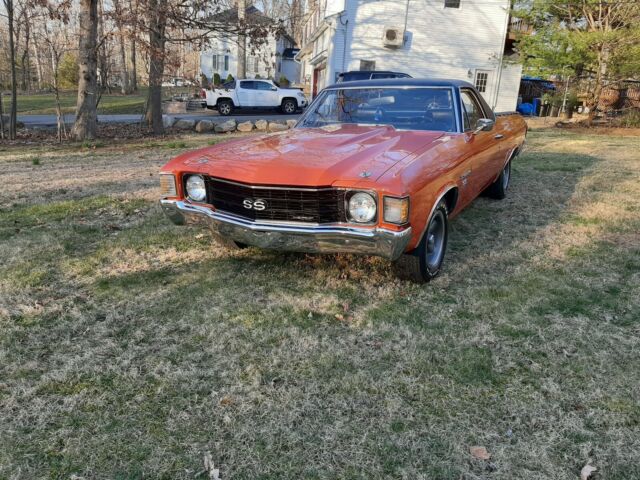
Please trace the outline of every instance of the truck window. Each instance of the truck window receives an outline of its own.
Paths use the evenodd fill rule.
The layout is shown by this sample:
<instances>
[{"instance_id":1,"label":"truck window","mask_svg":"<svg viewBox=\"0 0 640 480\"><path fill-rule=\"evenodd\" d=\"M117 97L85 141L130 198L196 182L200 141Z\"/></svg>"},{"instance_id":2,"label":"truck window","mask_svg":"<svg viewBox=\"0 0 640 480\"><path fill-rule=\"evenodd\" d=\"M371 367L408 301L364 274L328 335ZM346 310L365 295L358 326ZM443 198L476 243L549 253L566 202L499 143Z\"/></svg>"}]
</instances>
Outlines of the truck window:
<instances>
[{"instance_id":1,"label":"truck window","mask_svg":"<svg viewBox=\"0 0 640 480\"><path fill-rule=\"evenodd\" d=\"M270 83L261 81L254 81L254 89L261 90L266 90L270 91L273 87Z\"/></svg>"},{"instance_id":2,"label":"truck window","mask_svg":"<svg viewBox=\"0 0 640 480\"><path fill-rule=\"evenodd\" d=\"M258 82L250 81L241 81L240 84L240 88L247 90L255 90L255 83L257 83Z\"/></svg>"},{"instance_id":3,"label":"truck window","mask_svg":"<svg viewBox=\"0 0 640 480\"><path fill-rule=\"evenodd\" d=\"M482 109L474 94L468 90L460 90L464 110L463 115L463 120L464 130L466 131L474 129L479 119L485 117Z\"/></svg>"}]
</instances>

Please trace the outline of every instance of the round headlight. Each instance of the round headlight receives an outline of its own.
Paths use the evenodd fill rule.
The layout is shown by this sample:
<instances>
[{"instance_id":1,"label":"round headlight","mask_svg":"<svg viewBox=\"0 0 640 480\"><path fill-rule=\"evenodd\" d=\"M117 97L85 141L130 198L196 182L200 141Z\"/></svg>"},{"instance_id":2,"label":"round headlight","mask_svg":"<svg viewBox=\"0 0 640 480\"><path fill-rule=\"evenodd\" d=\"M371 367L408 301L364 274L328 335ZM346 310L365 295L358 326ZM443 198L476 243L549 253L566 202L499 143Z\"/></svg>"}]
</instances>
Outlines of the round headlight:
<instances>
[{"instance_id":1,"label":"round headlight","mask_svg":"<svg viewBox=\"0 0 640 480\"><path fill-rule=\"evenodd\" d=\"M359 223L366 223L370 222L375 218L376 212L376 203L374 199L369 193L359 192L352 195L349 201L348 207L349 211L350 219Z\"/></svg>"},{"instance_id":2,"label":"round headlight","mask_svg":"<svg viewBox=\"0 0 640 480\"><path fill-rule=\"evenodd\" d=\"M200 202L204 201L206 197L206 193L205 182L203 177L199 175L191 175L187 178L186 185L186 190L189 198L195 201Z\"/></svg>"}]
</instances>

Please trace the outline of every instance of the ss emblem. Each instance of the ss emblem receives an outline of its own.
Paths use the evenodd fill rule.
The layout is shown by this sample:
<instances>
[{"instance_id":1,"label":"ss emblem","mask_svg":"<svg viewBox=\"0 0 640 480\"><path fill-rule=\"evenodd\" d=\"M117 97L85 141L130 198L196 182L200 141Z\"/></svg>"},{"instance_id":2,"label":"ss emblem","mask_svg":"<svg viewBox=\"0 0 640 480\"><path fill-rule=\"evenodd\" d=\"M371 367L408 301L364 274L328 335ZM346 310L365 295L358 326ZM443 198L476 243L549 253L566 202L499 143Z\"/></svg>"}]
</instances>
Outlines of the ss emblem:
<instances>
[{"instance_id":1,"label":"ss emblem","mask_svg":"<svg viewBox=\"0 0 640 480\"><path fill-rule=\"evenodd\" d=\"M244 208L249 209L258 210L256 211L261 211L266 209L266 201L262 199L258 199L254 200L250 199L244 199L243 204Z\"/></svg>"}]
</instances>

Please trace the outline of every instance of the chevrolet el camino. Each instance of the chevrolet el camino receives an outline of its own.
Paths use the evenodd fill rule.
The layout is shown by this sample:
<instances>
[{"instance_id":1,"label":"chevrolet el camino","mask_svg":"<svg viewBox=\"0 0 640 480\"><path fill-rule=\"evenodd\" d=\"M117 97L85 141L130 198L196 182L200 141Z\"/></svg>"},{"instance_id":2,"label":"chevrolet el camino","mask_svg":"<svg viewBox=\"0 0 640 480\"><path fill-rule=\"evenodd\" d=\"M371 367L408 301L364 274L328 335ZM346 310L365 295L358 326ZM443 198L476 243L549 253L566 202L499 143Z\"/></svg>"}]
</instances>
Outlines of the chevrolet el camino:
<instances>
[{"instance_id":1,"label":"chevrolet el camino","mask_svg":"<svg viewBox=\"0 0 640 480\"><path fill-rule=\"evenodd\" d=\"M418 282L428 282L442 269L449 232L449 221L483 192L494 199L504 199L511 179L511 163L524 145L527 126L518 114L495 114L472 85L462 81L413 79L404 78L340 83L323 89L292 130L280 133L246 137L180 155L165 165L161 172L162 208L175 224L202 223L209 225L221 244L231 248L257 247L270 249L320 253L351 253L380 256L393 261L399 276Z\"/></svg>"}]
</instances>

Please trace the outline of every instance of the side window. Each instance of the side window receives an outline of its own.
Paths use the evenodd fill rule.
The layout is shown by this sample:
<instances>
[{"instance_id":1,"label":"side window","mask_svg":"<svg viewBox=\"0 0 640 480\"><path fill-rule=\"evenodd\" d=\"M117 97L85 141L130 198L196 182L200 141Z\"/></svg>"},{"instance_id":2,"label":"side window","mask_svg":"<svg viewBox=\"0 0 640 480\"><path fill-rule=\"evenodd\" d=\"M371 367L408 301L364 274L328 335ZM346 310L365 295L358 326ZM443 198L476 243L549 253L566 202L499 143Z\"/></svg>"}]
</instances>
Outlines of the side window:
<instances>
[{"instance_id":1,"label":"side window","mask_svg":"<svg viewBox=\"0 0 640 480\"><path fill-rule=\"evenodd\" d=\"M463 119L464 131L474 129L479 119L485 116L481 107L478 101L472 93L468 90L461 90L461 97L464 109Z\"/></svg>"},{"instance_id":2,"label":"side window","mask_svg":"<svg viewBox=\"0 0 640 480\"><path fill-rule=\"evenodd\" d=\"M241 89L250 90L254 90L255 88L255 83L257 82L251 81L241 81L240 83L240 87Z\"/></svg>"},{"instance_id":3,"label":"side window","mask_svg":"<svg viewBox=\"0 0 640 480\"><path fill-rule=\"evenodd\" d=\"M444 7L447 8L460 8L460 0L444 0Z\"/></svg>"},{"instance_id":4,"label":"side window","mask_svg":"<svg viewBox=\"0 0 640 480\"><path fill-rule=\"evenodd\" d=\"M257 82L253 82L255 86L254 88L258 90L271 90L272 86L272 85L266 82L256 81Z\"/></svg>"}]
</instances>

